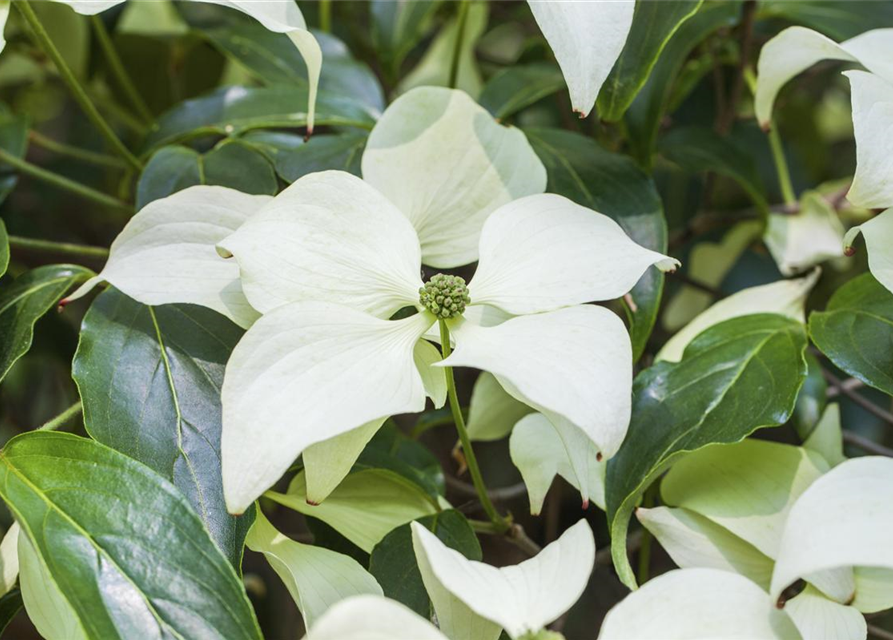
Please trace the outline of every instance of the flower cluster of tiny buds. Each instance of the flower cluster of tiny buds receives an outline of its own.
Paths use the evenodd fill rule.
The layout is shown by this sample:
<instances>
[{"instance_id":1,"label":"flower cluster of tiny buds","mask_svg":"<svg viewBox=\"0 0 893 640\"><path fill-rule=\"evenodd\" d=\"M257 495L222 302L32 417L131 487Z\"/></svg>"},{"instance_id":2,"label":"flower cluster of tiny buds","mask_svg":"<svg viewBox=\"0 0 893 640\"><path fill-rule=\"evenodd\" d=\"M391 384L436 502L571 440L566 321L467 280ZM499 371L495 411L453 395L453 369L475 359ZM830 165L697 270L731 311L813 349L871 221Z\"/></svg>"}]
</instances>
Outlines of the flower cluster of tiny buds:
<instances>
[{"instance_id":1,"label":"flower cluster of tiny buds","mask_svg":"<svg viewBox=\"0 0 893 640\"><path fill-rule=\"evenodd\" d=\"M421 304L438 318L450 318L457 317L463 314L470 300L465 280L458 276L436 274L419 290Z\"/></svg>"}]
</instances>

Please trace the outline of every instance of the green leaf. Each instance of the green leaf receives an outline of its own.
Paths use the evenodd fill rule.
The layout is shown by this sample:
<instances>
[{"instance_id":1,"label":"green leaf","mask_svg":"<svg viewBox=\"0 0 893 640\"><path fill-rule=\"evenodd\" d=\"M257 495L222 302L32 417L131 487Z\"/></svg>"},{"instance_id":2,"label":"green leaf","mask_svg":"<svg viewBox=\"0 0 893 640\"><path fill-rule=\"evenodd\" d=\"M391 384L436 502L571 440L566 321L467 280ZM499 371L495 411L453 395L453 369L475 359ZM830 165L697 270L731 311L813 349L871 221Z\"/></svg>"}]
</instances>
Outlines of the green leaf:
<instances>
[{"instance_id":1,"label":"green leaf","mask_svg":"<svg viewBox=\"0 0 893 640\"><path fill-rule=\"evenodd\" d=\"M440 508L425 491L407 479L392 471L380 469L364 469L348 475L334 491L320 505L310 505L306 499L306 485L303 471L291 481L286 494L269 491L263 496L301 513L321 520L343 535L368 554L383 537L396 527L418 518L438 512Z\"/></svg>"},{"instance_id":2,"label":"green leaf","mask_svg":"<svg viewBox=\"0 0 893 640\"><path fill-rule=\"evenodd\" d=\"M307 89L299 86L278 85L259 88L239 86L221 87L201 97L183 102L160 116L156 127L148 134L145 146L147 150L201 136L239 135L252 129L265 128L306 127ZM348 97L332 96L321 90L317 103L316 125L348 126L371 129L378 114Z\"/></svg>"},{"instance_id":3,"label":"green leaf","mask_svg":"<svg viewBox=\"0 0 893 640\"><path fill-rule=\"evenodd\" d=\"M811 434L824 414L827 403L827 383L822 373L820 364L816 356L811 353L807 352L806 356L807 368L807 375L799 393L792 418L792 423L799 437L804 441Z\"/></svg>"},{"instance_id":4,"label":"green leaf","mask_svg":"<svg viewBox=\"0 0 893 640\"><path fill-rule=\"evenodd\" d=\"M361 160L368 136L365 132L315 135L305 142L302 136L277 132L255 131L247 134L243 139L265 154L273 164L279 176L288 183L293 182L310 173L329 170L337 170L346 171L359 177L361 176Z\"/></svg>"},{"instance_id":5,"label":"green leaf","mask_svg":"<svg viewBox=\"0 0 893 640\"><path fill-rule=\"evenodd\" d=\"M647 248L664 253L667 247L667 231L661 200L653 181L628 157L606 151L591 139L579 134L553 129L525 129L526 133L535 151L546 167L548 175L548 192L560 194L583 206L588 207L613 218L635 242ZM637 310L629 310L631 336L634 358L638 359L643 352L656 320L663 288L664 276L657 268L650 268L630 292Z\"/></svg>"},{"instance_id":6,"label":"green leaf","mask_svg":"<svg viewBox=\"0 0 893 640\"><path fill-rule=\"evenodd\" d=\"M715 172L733 179L743 188L758 209L767 214L769 210L761 180L753 157L745 150L739 147L732 138L721 136L711 129L698 126L691 126L674 129L660 140L659 149L662 155L688 172L693 173Z\"/></svg>"},{"instance_id":7,"label":"green leaf","mask_svg":"<svg viewBox=\"0 0 893 640\"><path fill-rule=\"evenodd\" d=\"M5 274L9 264L10 254L7 230L5 224L1 218L0 221L0 278Z\"/></svg>"},{"instance_id":8,"label":"green leaf","mask_svg":"<svg viewBox=\"0 0 893 640\"><path fill-rule=\"evenodd\" d=\"M430 600L422 580L414 551L410 524L408 523L393 530L374 547L370 561L370 571L381 586L386 597L397 600L425 618L430 617ZM470 560L481 561L482 554L479 542L473 530L465 517L456 510L448 510L416 520L431 531L447 546L458 551Z\"/></svg>"},{"instance_id":9,"label":"green leaf","mask_svg":"<svg viewBox=\"0 0 893 640\"><path fill-rule=\"evenodd\" d=\"M295 45L287 35L270 31L251 17L228 8L206 3L180 3L178 9L190 27L204 37L223 54L243 67L252 75L267 84L297 85L307 87L307 69L303 58ZM334 95L349 97L376 111L384 110L385 102L383 92L375 76L366 65L354 59L344 43L331 34L314 32L323 54L323 62L320 78L320 89Z\"/></svg>"},{"instance_id":10,"label":"green leaf","mask_svg":"<svg viewBox=\"0 0 893 640\"><path fill-rule=\"evenodd\" d=\"M17 587L0 598L0 635L23 607L23 602L21 592Z\"/></svg>"},{"instance_id":11,"label":"green leaf","mask_svg":"<svg viewBox=\"0 0 893 640\"><path fill-rule=\"evenodd\" d=\"M813 342L838 368L869 385L893 396L893 295L870 274L863 274L838 289L831 298L825 311L810 313L809 332Z\"/></svg>"},{"instance_id":12,"label":"green leaf","mask_svg":"<svg viewBox=\"0 0 893 640\"><path fill-rule=\"evenodd\" d=\"M736 24L741 14L741 0L721 0L705 3L696 14L683 23L667 44L647 81L626 112L625 119L631 150L641 165L650 168L660 125L669 102L675 80L690 54L702 41L716 30ZM645 4L661 4L657 3L640 3Z\"/></svg>"},{"instance_id":13,"label":"green leaf","mask_svg":"<svg viewBox=\"0 0 893 640\"><path fill-rule=\"evenodd\" d=\"M236 572L214 545L203 524L177 489L145 466L94 441L63 433L33 432L13 438L0 453L3 478L0 482L0 494L10 507L46 571L88 638L105 639L144 637L209 637L261 639L259 628Z\"/></svg>"},{"instance_id":14,"label":"green leaf","mask_svg":"<svg viewBox=\"0 0 893 640\"><path fill-rule=\"evenodd\" d=\"M189 148L177 145L160 148L150 159L140 177L137 187L137 210L156 200L162 198L194 185L216 185L229 187L253 195L274 195L278 189L278 183L274 169L266 155L252 145L236 140L227 139L218 144L214 149L203 155Z\"/></svg>"},{"instance_id":15,"label":"green leaf","mask_svg":"<svg viewBox=\"0 0 893 640\"><path fill-rule=\"evenodd\" d=\"M5 104L0 103L0 148L20 159L24 159L28 146L28 117L13 114ZM10 167L4 163L0 163L0 204L4 201L15 187L18 181L18 173Z\"/></svg>"},{"instance_id":16,"label":"green leaf","mask_svg":"<svg viewBox=\"0 0 893 640\"><path fill-rule=\"evenodd\" d=\"M804 354L806 338L802 324L779 315L752 315L732 319L714 326L701 334L687 346L681 363L661 362L641 372L635 379L632 418L626 439L618 454L608 462L606 480L606 502L611 531L613 561L622 581L633 589L636 583L625 552L625 541L630 516L639 498L651 481L681 455L712 444L738 442L759 428L780 425L789 419L806 373Z\"/></svg>"},{"instance_id":17,"label":"green leaf","mask_svg":"<svg viewBox=\"0 0 893 640\"><path fill-rule=\"evenodd\" d=\"M201 518L219 548L237 570L241 563L244 539L252 522L252 516L230 517L224 503L220 465L221 411L220 393L226 361L243 332L226 318L206 308L189 305L145 306L110 288L95 299L84 319L72 372L82 397L86 429L94 439L145 464L178 487Z\"/></svg>"},{"instance_id":18,"label":"green leaf","mask_svg":"<svg viewBox=\"0 0 893 640\"><path fill-rule=\"evenodd\" d=\"M649 76L666 44L681 25L699 9L704 0L665 0L658 2L636 2L631 29L621 54L600 91L597 102L599 118L611 122L618 121L629 107Z\"/></svg>"},{"instance_id":19,"label":"green leaf","mask_svg":"<svg viewBox=\"0 0 893 640\"><path fill-rule=\"evenodd\" d=\"M882 2L862 2L850 0L800 0L793 2L786 0L760 0L758 17L761 19L779 18L815 29L837 41L842 41L874 29L893 27L893 4Z\"/></svg>"},{"instance_id":20,"label":"green leaf","mask_svg":"<svg viewBox=\"0 0 893 640\"><path fill-rule=\"evenodd\" d=\"M370 4L372 43L381 61L391 76L396 76L404 59L429 31L435 14L442 3L441 0L433 0L425 2L395 2L391 0L373 0Z\"/></svg>"},{"instance_id":21,"label":"green leaf","mask_svg":"<svg viewBox=\"0 0 893 640\"><path fill-rule=\"evenodd\" d=\"M436 456L422 444L406 436L389 420L373 437L357 460L355 469L370 468L389 469L413 482L423 489L434 499L445 494L445 483L442 466Z\"/></svg>"},{"instance_id":22,"label":"green leaf","mask_svg":"<svg viewBox=\"0 0 893 640\"><path fill-rule=\"evenodd\" d=\"M510 67L495 75L484 87L478 102L496 118L505 119L544 98L565 89L565 81L559 67L548 64L531 64Z\"/></svg>"},{"instance_id":23,"label":"green leaf","mask_svg":"<svg viewBox=\"0 0 893 640\"><path fill-rule=\"evenodd\" d=\"M34 323L56 305L70 288L94 275L92 271L83 267L72 265L49 265L39 267L20 276L13 281L4 283L0 291L0 381L4 378L14 363L29 350L32 342Z\"/></svg>"}]
</instances>

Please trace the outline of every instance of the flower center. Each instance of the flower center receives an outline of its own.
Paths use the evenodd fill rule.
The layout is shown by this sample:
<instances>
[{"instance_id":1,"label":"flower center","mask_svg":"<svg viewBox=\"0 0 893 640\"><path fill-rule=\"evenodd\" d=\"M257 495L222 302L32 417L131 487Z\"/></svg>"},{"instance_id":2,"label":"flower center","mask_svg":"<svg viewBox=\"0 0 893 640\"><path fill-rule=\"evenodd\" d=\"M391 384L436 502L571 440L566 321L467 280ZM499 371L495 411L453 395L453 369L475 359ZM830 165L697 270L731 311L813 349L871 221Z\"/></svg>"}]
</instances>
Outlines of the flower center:
<instances>
[{"instance_id":1,"label":"flower center","mask_svg":"<svg viewBox=\"0 0 893 640\"><path fill-rule=\"evenodd\" d=\"M419 291L421 304L438 318L453 318L463 314L470 300L465 280L458 276L438 274L429 279Z\"/></svg>"}]
</instances>

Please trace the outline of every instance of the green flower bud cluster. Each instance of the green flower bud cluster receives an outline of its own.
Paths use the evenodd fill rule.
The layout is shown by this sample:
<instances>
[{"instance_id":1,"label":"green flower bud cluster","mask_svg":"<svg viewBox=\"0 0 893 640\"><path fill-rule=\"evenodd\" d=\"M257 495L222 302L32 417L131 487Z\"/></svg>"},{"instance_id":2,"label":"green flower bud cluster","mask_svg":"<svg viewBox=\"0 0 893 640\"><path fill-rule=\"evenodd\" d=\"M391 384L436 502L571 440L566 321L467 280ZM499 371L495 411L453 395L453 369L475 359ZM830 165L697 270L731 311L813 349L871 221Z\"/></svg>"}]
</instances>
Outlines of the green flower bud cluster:
<instances>
[{"instance_id":1,"label":"green flower bud cluster","mask_svg":"<svg viewBox=\"0 0 893 640\"><path fill-rule=\"evenodd\" d=\"M450 318L457 317L463 314L470 300L465 280L458 276L438 274L431 278L419 291L421 304L438 318Z\"/></svg>"}]
</instances>

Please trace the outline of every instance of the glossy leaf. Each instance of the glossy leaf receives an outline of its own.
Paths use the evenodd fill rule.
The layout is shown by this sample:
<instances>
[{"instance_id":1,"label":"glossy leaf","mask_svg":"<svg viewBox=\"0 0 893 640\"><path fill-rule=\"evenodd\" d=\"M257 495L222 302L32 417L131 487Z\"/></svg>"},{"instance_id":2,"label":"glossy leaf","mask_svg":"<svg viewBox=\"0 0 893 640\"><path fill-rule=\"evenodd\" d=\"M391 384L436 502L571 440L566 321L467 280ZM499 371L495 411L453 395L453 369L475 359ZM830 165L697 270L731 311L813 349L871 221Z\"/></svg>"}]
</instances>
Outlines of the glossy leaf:
<instances>
[{"instance_id":1,"label":"glossy leaf","mask_svg":"<svg viewBox=\"0 0 893 640\"><path fill-rule=\"evenodd\" d=\"M503 119L508 118L544 98L561 91L565 87L564 79L559 68L546 64L514 65L495 75L484 87L478 102L496 118Z\"/></svg>"},{"instance_id":2,"label":"glossy leaf","mask_svg":"<svg viewBox=\"0 0 893 640\"><path fill-rule=\"evenodd\" d=\"M11 621L12 621L23 607L23 601L20 589L16 588L1 597L0 598L0 634L2 634Z\"/></svg>"},{"instance_id":3,"label":"glossy leaf","mask_svg":"<svg viewBox=\"0 0 893 640\"><path fill-rule=\"evenodd\" d=\"M396 74L401 64L406 57L428 32L432 23L433 16L442 4L441 0L432 0L425 2L394 2L390 0L374 0L369 5L371 18L372 42L379 57L391 75Z\"/></svg>"},{"instance_id":4,"label":"glossy leaf","mask_svg":"<svg viewBox=\"0 0 893 640\"><path fill-rule=\"evenodd\" d=\"M8 239L5 223L0 218L0 277L2 277L6 272L9 262L10 255Z\"/></svg>"},{"instance_id":5,"label":"glossy leaf","mask_svg":"<svg viewBox=\"0 0 893 640\"><path fill-rule=\"evenodd\" d=\"M813 28L836 40L843 40L854 37L871 29L893 27L893 6L884 3L862 2L853 2L849 0L802 0L795 2L784 0L763 0L759 6L759 16L764 19L777 18Z\"/></svg>"},{"instance_id":6,"label":"glossy leaf","mask_svg":"<svg viewBox=\"0 0 893 640\"><path fill-rule=\"evenodd\" d=\"M256 131L247 133L243 138L268 157L273 164L279 176L288 183L293 182L310 173L329 170L337 170L346 171L359 177L361 173L360 164L368 136L365 132L330 134L318 134L305 141L303 136L276 132Z\"/></svg>"},{"instance_id":7,"label":"glossy leaf","mask_svg":"<svg viewBox=\"0 0 893 640\"><path fill-rule=\"evenodd\" d=\"M633 154L642 166L650 167L662 119L669 104L674 82L691 52L707 37L718 29L735 25L741 13L741 0L724 0L703 5L697 13L682 24L667 44L647 81L626 113L625 121Z\"/></svg>"},{"instance_id":8,"label":"glossy leaf","mask_svg":"<svg viewBox=\"0 0 893 640\"><path fill-rule=\"evenodd\" d=\"M240 86L222 87L198 98L185 101L160 116L156 126L147 137L145 147L151 149L200 136L232 135L259 128L306 127L308 114L303 110L307 103L307 90L301 87L278 85L269 87L257 88ZM377 114L349 98L329 95L321 91L317 104L316 125L340 125L371 129Z\"/></svg>"},{"instance_id":9,"label":"glossy leaf","mask_svg":"<svg viewBox=\"0 0 893 640\"><path fill-rule=\"evenodd\" d=\"M824 311L811 313L809 321L809 333L815 345L839 368L869 385L893 396L893 295L868 273L849 282L834 293Z\"/></svg>"},{"instance_id":10,"label":"glossy leaf","mask_svg":"<svg viewBox=\"0 0 893 640\"><path fill-rule=\"evenodd\" d=\"M183 146L164 147L154 154L141 174L137 187L137 210L154 201L193 185L216 185L229 187L252 195L274 195L278 189L278 182L270 161L252 145L236 140L225 140L203 155Z\"/></svg>"},{"instance_id":11,"label":"glossy leaf","mask_svg":"<svg viewBox=\"0 0 893 640\"><path fill-rule=\"evenodd\" d=\"M758 428L783 424L790 416L800 387L806 374L806 365L803 355L806 345L805 332L799 323L777 315L752 315L729 320L708 329L689 344L680 363L661 362L642 372L635 380L632 421L622 449L608 464L606 480L606 500L613 541L625 540L630 515L639 497L652 479L684 452L697 450L710 444L738 442ZM623 545L614 543L613 561L624 583L634 588L635 582Z\"/></svg>"},{"instance_id":12,"label":"glossy leaf","mask_svg":"<svg viewBox=\"0 0 893 640\"><path fill-rule=\"evenodd\" d=\"M623 49L601 89L596 102L600 118L610 122L618 121L623 115L647 80L664 47L680 26L698 10L704 0L664 0L657 2L637 2L630 31Z\"/></svg>"},{"instance_id":13,"label":"glossy leaf","mask_svg":"<svg viewBox=\"0 0 893 640\"><path fill-rule=\"evenodd\" d=\"M14 438L4 447L0 461L4 471L0 495L10 506L34 550L88 638L179 637L261 638L257 623L236 572L214 545L202 522L176 488L143 465L94 441L63 433L33 432Z\"/></svg>"},{"instance_id":14,"label":"glossy leaf","mask_svg":"<svg viewBox=\"0 0 893 640\"><path fill-rule=\"evenodd\" d=\"M369 469L350 474L320 505L309 504L306 499L306 484L303 472L298 474L290 483L286 495L270 491L263 495L278 503L311 517L317 518L332 527L364 551L371 553L375 546L393 529L410 521L436 513L439 509L434 502L422 489L394 472L378 469Z\"/></svg>"},{"instance_id":15,"label":"glossy leaf","mask_svg":"<svg viewBox=\"0 0 893 640\"><path fill-rule=\"evenodd\" d=\"M28 131L29 119L25 116L13 114L4 104L0 104L0 148L20 159L24 158L28 147ZM4 163L0 162L0 204L4 201L15 187L18 181L17 172ZM0 275L2 275L2 269L0 269Z\"/></svg>"},{"instance_id":16,"label":"glossy leaf","mask_svg":"<svg viewBox=\"0 0 893 640\"><path fill-rule=\"evenodd\" d=\"M693 173L715 172L730 178L739 184L753 201L754 205L762 211L768 213L768 205L756 165L751 155L735 143L733 139L721 136L707 127L692 126L674 129L660 140L659 150L665 157L687 171Z\"/></svg>"},{"instance_id":17,"label":"glossy leaf","mask_svg":"<svg viewBox=\"0 0 893 640\"><path fill-rule=\"evenodd\" d=\"M56 305L66 292L75 285L94 275L92 271L83 267L72 265L49 265L40 267L23 274L11 282L5 282L0 289L0 381L4 378L15 362L29 350L32 341L34 324L45 314Z\"/></svg>"},{"instance_id":18,"label":"glossy leaf","mask_svg":"<svg viewBox=\"0 0 893 640\"><path fill-rule=\"evenodd\" d=\"M605 151L592 140L579 134L551 129L527 129L526 133L537 154L546 166L548 177L547 191L565 196L579 204L609 216L617 221L630 238L644 247L663 253L666 249L667 233L661 200L651 179L627 157ZM655 323L663 289L664 276L657 268L650 268L630 292L636 310L628 310L631 321L630 332L635 360L641 356Z\"/></svg>"},{"instance_id":19,"label":"glossy leaf","mask_svg":"<svg viewBox=\"0 0 893 640\"><path fill-rule=\"evenodd\" d=\"M792 423L802 441L810 435L824 413L827 402L827 382L822 374L821 365L818 359L813 353L807 352L806 357L808 369L807 376L799 393L792 419Z\"/></svg>"},{"instance_id":20,"label":"glossy leaf","mask_svg":"<svg viewBox=\"0 0 893 640\"><path fill-rule=\"evenodd\" d=\"M393 530L375 546L371 554L369 570L378 581L387 597L399 601L420 615L427 618L430 612L430 599L423 583L413 547L411 527L408 523ZM467 520L462 514L454 510L448 510L416 520L433 533L447 546L460 552L468 559L480 561L482 557L480 545L474 532Z\"/></svg>"},{"instance_id":21,"label":"glossy leaf","mask_svg":"<svg viewBox=\"0 0 893 640\"><path fill-rule=\"evenodd\" d=\"M72 372L81 394L88 433L96 440L147 465L178 487L201 518L217 545L235 568L240 568L244 538L251 525L252 516L232 517L227 512L223 498L220 465L221 411L220 394L225 364L243 331L234 324L210 309L191 305L144 306L111 288L96 299L85 317Z\"/></svg>"}]
</instances>

